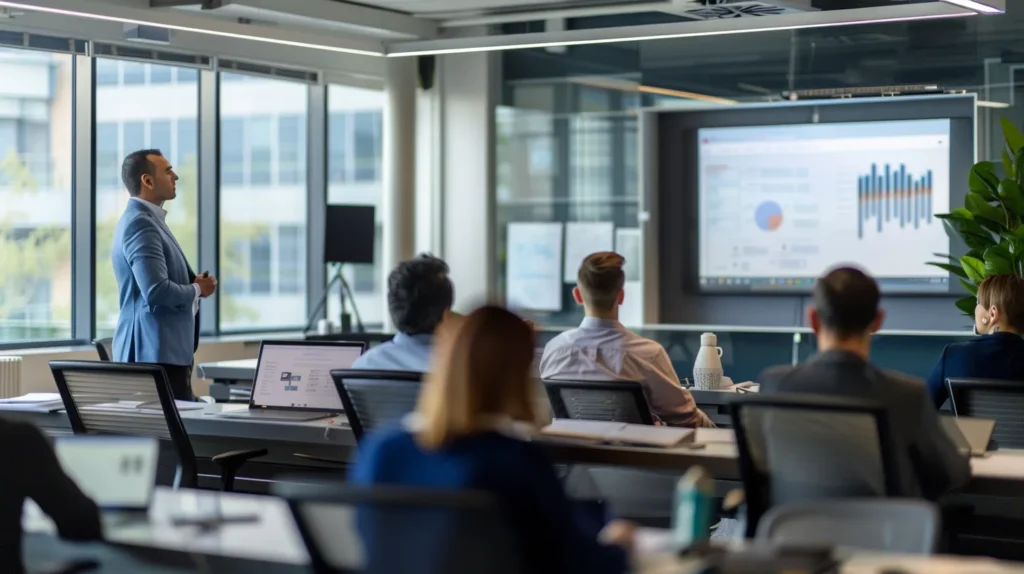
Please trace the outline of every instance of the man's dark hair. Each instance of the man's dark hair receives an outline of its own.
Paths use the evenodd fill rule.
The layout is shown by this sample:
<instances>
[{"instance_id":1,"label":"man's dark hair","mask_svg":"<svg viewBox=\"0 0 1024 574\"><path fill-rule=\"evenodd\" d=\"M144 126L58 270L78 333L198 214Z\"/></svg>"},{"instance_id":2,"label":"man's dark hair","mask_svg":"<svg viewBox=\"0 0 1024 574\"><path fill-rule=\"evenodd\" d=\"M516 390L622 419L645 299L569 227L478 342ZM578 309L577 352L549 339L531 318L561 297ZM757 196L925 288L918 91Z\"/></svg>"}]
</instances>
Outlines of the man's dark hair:
<instances>
[{"instance_id":1,"label":"man's dark hair","mask_svg":"<svg viewBox=\"0 0 1024 574\"><path fill-rule=\"evenodd\" d=\"M139 196L141 189L141 176L144 174L154 175L154 165L148 158L149 154L163 157L161 151L156 149L147 149L133 152L127 155L123 161L121 173L122 181L131 196L135 197Z\"/></svg>"},{"instance_id":2,"label":"man's dark hair","mask_svg":"<svg viewBox=\"0 0 1024 574\"><path fill-rule=\"evenodd\" d=\"M823 325L834 332L840 337L845 338L863 335L868 329L877 316L880 297L880 291L875 280L860 270L849 267L841 267L833 270L816 281L813 291L813 305Z\"/></svg>"},{"instance_id":3,"label":"man's dark hair","mask_svg":"<svg viewBox=\"0 0 1024 574\"><path fill-rule=\"evenodd\" d=\"M448 276L449 267L442 259L426 254L422 254L415 258L401 263L390 273L388 281L388 298L389 312L397 330L408 335L432 334L443 318L446 311L452 307L454 298L454 287Z\"/></svg>"}]
</instances>

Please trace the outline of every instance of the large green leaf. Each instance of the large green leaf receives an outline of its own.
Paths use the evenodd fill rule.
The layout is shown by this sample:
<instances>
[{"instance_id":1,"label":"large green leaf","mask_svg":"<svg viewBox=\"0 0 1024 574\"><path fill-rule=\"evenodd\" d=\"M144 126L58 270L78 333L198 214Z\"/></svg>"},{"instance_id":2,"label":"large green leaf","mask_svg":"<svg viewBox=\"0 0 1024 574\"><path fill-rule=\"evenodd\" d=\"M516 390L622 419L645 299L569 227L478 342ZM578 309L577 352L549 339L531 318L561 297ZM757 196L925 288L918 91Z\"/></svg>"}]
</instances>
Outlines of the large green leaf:
<instances>
[{"instance_id":1,"label":"large green leaf","mask_svg":"<svg viewBox=\"0 0 1024 574\"><path fill-rule=\"evenodd\" d=\"M967 194L965 201L965 206L974 216L975 220L982 218L1006 226L1006 215L1004 211L998 207L992 205L980 194L972 192Z\"/></svg>"},{"instance_id":2,"label":"large green leaf","mask_svg":"<svg viewBox=\"0 0 1024 574\"><path fill-rule=\"evenodd\" d=\"M1024 146L1024 136L1014 123L1005 117L1001 119L1002 130L1008 146L1011 152L1016 155Z\"/></svg>"},{"instance_id":3,"label":"large green leaf","mask_svg":"<svg viewBox=\"0 0 1024 574\"><path fill-rule=\"evenodd\" d=\"M978 286L964 279L959 279L960 283L964 286L966 290L976 296L977 294Z\"/></svg>"},{"instance_id":4,"label":"large green leaf","mask_svg":"<svg viewBox=\"0 0 1024 574\"><path fill-rule=\"evenodd\" d=\"M959 267L959 259L949 254L937 253L933 253L933 256L940 258L946 259Z\"/></svg>"},{"instance_id":5,"label":"large green leaf","mask_svg":"<svg viewBox=\"0 0 1024 574\"><path fill-rule=\"evenodd\" d=\"M1015 178L1018 183L1024 185L1024 148L1021 148L1016 154L1014 159L1015 167Z\"/></svg>"},{"instance_id":6,"label":"large green leaf","mask_svg":"<svg viewBox=\"0 0 1024 574\"><path fill-rule=\"evenodd\" d=\"M1016 170L1015 166L1014 159L1010 154L1007 149L1003 149L1002 154L1002 164L1004 169L1005 177L1010 178L1015 178Z\"/></svg>"},{"instance_id":7,"label":"large green leaf","mask_svg":"<svg viewBox=\"0 0 1024 574\"><path fill-rule=\"evenodd\" d=\"M1008 244L999 244L986 250L984 255L985 269L985 276L1014 274L1015 270L1015 266L1013 262L1013 257L1009 250Z\"/></svg>"},{"instance_id":8,"label":"large green leaf","mask_svg":"<svg viewBox=\"0 0 1024 574\"><path fill-rule=\"evenodd\" d=\"M985 277L985 263L983 260L968 256L965 256L960 258L961 265L971 281L979 284Z\"/></svg>"},{"instance_id":9,"label":"large green leaf","mask_svg":"<svg viewBox=\"0 0 1024 574\"><path fill-rule=\"evenodd\" d=\"M982 227L976 221L953 221L948 219L943 221L945 231L950 238L962 240L970 249L977 250L976 256L980 259L984 250L997 243L991 234Z\"/></svg>"},{"instance_id":10,"label":"large green leaf","mask_svg":"<svg viewBox=\"0 0 1024 574\"><path fill-rule=\"evenodd\" d=\"M985 199L990 201L995 200L998 190L999 179L996 173L994 162L986 162L975 163L970 172L969 179L969 188L971 192L979 194Z\"/></svg>"},{"instance_id":11,"label":"large green leaf","mask_svg":"<svg viewBox=\"0 0 1024 574\"><path fill-rule=\"evenodd\" d=\"M962 311L966 316L974 317L975 309L977 305L977 298L972 296L970 297L966 297L959 299L955 302L956 307Z\"/></svg>"},{"instance_id":12,"label":"large green leaf","mask_svg":"<svg viewBox=\"0 0 1024 574\"><path fill-rule=\"evenodd\" d=\"M967 274L959 265L955 265L944 263L932 262L928 262L927 265L934 266L945 270L953 274L963 278L967 278Z\"/></svg>"},{"instance_id":13,"label":"large green leaf","mask_svg":"<svg viewBox=\"0 0 1024 574\"><path fill-rule=\"evenodd\" d=\"M1009 179L1005 179L1000 182L999 192L999 196L1004 206L1008 208L1013 214L1015 220L1019 221L1021 214L1024 214L1024 192L1015 180ZM1011 224L1010 229L1016 227Z\"/></svg>"}]
</instances>

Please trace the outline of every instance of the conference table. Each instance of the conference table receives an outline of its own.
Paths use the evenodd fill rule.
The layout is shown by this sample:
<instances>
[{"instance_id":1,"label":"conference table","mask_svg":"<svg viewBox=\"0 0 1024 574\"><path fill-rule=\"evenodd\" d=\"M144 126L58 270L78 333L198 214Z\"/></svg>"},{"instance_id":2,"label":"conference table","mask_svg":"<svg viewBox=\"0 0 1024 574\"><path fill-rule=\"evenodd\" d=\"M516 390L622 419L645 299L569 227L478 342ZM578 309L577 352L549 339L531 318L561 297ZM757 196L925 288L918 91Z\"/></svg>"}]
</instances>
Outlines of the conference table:
<instances>
[{"instance_id":1,"label":"conference table","mask_svg":"<svg viewBox=\"0 0 1024 574\"><path fill-rule=\"evenodd\" d=\"M30 501L25 503L22 524L26 537L26 561L30 567L53 556L97 557L101 562L100 572L124 571L106 562L110 548L123 551L132 558L135 570L154 568L155 572L220 571L243 571L249 574L277 573L286 574L311 572L309 556L285 501L277 497L157 487L149 512L131 515L113 511L105 512L103 518L105 544L98 543L73 545L57 540L52 522ZM844 561L840 572L847 574L883 574L896 571L907 574L939 574L969 572L973 574L997 574L1024 573L1024 564L1003 562L985 558L953 557L927 557L840 550L836 554ZM633 571L642 574L682 574L699 572L699 564L691 559L679 558L673 550L668 530L640 529L637 534ZM204 515L212 508L218 508L224 517L252 516L253 521L224 523L211 529L175 524L175 517ZM353 522L346 525L333 525L334 532L343 548L359 548L348 544L359 539Z\"/></svg>"},{"instance_id":2,"label":"conference table","mask_svg":"<svg viewBox=\"0 0 1024 574\"><path fill-rule=\"evenodd\" d=\"M179 411L198 457L207 458L220 453L242 448L267 448L270 454L255 461L262 464L283 466L282 474L300 471L337 471L343 466L329 461L345 461L351 459L355 446L354 436L344 416L305 422L281 422L223 417L216 414L239 405L208 404L204 409ZM666 470L683 472L695 465L704 466L717 480L740 481L735 439L731 429L698 429L694 444L671 448L648 448L541 437L537 439L556 463L599 465ZM997 496L1020 496L1024 491L1024 451L993 451L971 460L973 478L963 492ZM47 413L0 410L0 417L31 422L53 435L69 434L71 430L66 414L62 411ZM244 480L250 463L241 468L239 482Z\"/></svg>"}]
</instances>

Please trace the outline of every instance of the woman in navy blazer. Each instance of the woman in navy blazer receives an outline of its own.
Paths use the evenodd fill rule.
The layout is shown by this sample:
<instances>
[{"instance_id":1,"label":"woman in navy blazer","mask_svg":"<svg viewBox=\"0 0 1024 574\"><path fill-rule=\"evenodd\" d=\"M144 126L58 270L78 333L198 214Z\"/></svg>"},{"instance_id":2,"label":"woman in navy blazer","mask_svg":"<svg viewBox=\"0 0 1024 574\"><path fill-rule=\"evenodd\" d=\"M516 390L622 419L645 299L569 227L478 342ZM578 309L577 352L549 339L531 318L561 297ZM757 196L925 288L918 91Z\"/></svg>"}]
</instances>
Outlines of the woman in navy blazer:
<instances>
[{"instance_id":1,"label":"woman in navy blazer","mask_svg":"<svg viewBox=\"0 0 1024 574\"><path fill-rule=\"evenodd\" d=\"M1024 340L1021 336L1024 331L1024 280L1014 275L988 276L978 287L978 304L975 310L975 332L981 336L976 339L947 345L927 380L928 388L937 408L942 406L948 397L948 390L944 382L950 378L974 378L1011 380L1024 382Z\"/></svg>"},{"instance_id":2,"label":"woman in navy blazer","mask_svg":"<svg viewBox=\"0 0 1024 574\"><path fill-rule=\"evenodd\" d=\"M381 484L483 491L493 496L510 530L524 570L531 573L586 574L621 573L627 570L627 550L632 546L633 528L628 522L612 521L600 534L609 545L599 542L598 529L568 500L550 462L540 446L527 440L536 420L530 374L534 351L533 329L513 313L499 307L488 306L474 311L452 328L441 327L435 347L434 371L426 379L416 411L403 422L403 427L371 434L360 445L350 479L354 484ZM361 519L360 524L364 538L375 536Z\"/></svg>"}]
</instances>

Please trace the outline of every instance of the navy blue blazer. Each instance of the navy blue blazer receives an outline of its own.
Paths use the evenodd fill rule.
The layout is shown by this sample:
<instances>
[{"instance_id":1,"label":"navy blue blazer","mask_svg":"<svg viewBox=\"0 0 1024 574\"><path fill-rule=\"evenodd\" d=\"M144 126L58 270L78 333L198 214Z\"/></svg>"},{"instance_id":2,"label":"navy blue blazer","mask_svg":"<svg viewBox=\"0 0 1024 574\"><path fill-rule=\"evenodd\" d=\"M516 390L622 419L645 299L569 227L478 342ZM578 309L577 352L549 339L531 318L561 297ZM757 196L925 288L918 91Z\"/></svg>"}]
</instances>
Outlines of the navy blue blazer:
<instances>
[{"instance_id":1,"label":"navy blue blazer","mask_svg":"<svg viewBox=\"0 0 1024 574\"><path fill-rule=\"evenodd\" d=\"M491 431L462 438L437 451L423 451L408 430L389 429L370 434L359 446L357 459L348 479L356 485L386 484L485 491L495 498L514 538L525 570L532 573L589 574L622 573L627 569L626 554L621 548L601 545L597 540L597 529L567 498L549 460L538 445ZM372 540L365 540L366 547L372 547Z\"/></svg>"},{"instance_id":2,"label":"navy blue blazer","mask_svg":"<svg viewBox=\"0 0 1024 574\"><path fill-rule=\"evenodd\" d=\"M949 378L975 378L1024 381L1024 338L1013 333L998 332L993 334L981 336L973 340L949 344L945 348L927 380L928 389L936 407L941 407L949 395L944 381Z\"/></svg>"}]
</instances>

